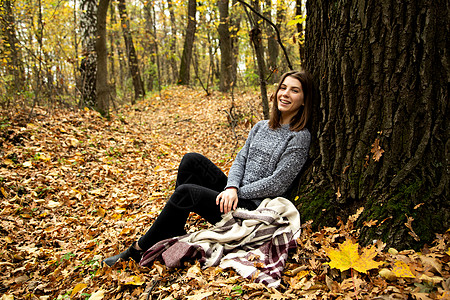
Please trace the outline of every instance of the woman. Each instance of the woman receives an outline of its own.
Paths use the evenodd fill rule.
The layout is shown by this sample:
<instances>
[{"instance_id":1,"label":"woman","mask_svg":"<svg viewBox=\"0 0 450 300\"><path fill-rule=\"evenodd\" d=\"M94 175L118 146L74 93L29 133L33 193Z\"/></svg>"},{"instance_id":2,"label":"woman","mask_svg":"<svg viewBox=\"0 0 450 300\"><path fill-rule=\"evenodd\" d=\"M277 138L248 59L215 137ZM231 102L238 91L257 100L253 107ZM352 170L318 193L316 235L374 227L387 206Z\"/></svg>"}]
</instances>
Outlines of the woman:
<instances>
[{"instance_id":1,"label":"woman","mask_svg":"<svg viewBox=\"0 0 450 300\"><path fill-rule=\"evenodd\" d=\"M272 97L272 109L270 120L259 121L252 129L243 148L239 151L227 177L221 170L205 157L196 153L189 153L184 156L179 166L175 190L163 209L147 233L123 252L102 261L110 267L120 259L127 260L131 258L139 262L144 252L159 241L169 238L186 234L184 227L190 212L195 212L214 225L221 220L221 215L240 207L252 210L256 209L263 199L280 196L286 192L305 163L308 154L311 136L306 127L310 119L313 97L313 84L310 74L304 71L291 71L284 74L281 78L276 91Z\"/></svg>"}]
</instances>

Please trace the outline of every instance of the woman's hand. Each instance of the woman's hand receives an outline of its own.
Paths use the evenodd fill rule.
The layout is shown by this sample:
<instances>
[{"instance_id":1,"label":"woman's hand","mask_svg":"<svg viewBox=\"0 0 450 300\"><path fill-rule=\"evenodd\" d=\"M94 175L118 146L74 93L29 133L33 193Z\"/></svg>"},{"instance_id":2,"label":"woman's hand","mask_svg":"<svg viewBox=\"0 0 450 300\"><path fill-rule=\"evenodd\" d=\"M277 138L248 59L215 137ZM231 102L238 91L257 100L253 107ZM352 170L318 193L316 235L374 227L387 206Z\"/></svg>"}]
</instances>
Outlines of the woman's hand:
<instances>
[{"instance_id":1,"label":"woman's hand","mask_svg":"<svg viewBox=\"0 0 450 300\"><path fill-rule=\"evenodd\" d=\"M231 187L232 188L228 188L224 191L219 194L216 199L216 204L221 206L220 207L220 211L223 213L227 213L232 210L234 210L237 208L238 200L237 192L237 188Z\"/></svg>"}]
</instances>

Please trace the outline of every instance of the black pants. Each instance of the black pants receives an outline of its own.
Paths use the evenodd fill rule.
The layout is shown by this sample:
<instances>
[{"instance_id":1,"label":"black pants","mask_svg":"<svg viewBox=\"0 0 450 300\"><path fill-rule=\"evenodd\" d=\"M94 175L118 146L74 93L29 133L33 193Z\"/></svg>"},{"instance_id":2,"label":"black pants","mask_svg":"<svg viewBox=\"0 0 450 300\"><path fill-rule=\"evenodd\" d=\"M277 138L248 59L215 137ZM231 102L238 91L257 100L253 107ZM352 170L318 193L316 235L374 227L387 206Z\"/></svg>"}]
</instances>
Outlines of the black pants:
<instances>
[{"instance_id":1,"label":"black pants","mask_svg":"<svg viewBox=\"0 0 450 300\"><path fill-rule=\"evenodd\" d=\"M158 217L146 234L139 239L138 244L145 251L159 241L176 236L184 235L186 233L184 229L186 222L190 212L195 212L212 224L214 224L221 220L221 215L220 208L216 203L216 198L220 192L224 190L227 182L227 176L215 165L208 159L201 154L193 153L188 153L183 158L179 166L175 190ZM239 199L238 207L243 207L251 210L256 209L256 205L252 201Z\"/></svg>"}]
</instances>

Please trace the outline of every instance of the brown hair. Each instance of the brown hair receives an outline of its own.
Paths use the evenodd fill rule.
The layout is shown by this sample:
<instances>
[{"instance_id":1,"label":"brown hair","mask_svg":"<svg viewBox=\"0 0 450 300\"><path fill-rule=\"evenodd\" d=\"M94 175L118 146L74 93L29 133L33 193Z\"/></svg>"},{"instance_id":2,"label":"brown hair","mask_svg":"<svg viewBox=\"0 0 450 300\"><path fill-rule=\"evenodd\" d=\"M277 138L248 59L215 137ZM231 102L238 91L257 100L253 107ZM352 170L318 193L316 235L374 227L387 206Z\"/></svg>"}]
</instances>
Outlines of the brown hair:
<instances>
[{"instance_id":1,"label":"brown hair","mask_svg":"<svg viewBox=\"0 0 450 300\"><path fill-rule=\"evenodd\" d=\"M299 131L308 126L311 118L313 97L313 90L314 90L312 77L310 73L306 71L290 71L283 74L281 77L276 90L271 97L272 104L272 108L270 117L269 122L269 128L275 129L281 127L280 121L281 117L281 113L278 109L277 94L286 77L290 76L300 81L302 88L304 96L304 104L299 110L295 116L291 119L290 126L290 130L295 131Z\"/></svg>"}]
</instances>

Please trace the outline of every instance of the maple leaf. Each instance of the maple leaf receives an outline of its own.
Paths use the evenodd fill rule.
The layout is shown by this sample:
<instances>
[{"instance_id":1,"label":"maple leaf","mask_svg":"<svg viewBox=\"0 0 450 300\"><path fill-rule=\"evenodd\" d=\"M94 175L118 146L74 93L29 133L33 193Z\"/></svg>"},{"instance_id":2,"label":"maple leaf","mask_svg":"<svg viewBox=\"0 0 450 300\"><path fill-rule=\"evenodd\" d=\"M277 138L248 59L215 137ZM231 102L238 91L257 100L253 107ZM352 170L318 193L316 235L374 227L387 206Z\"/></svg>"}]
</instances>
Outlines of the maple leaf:
<instances>
[{"instance_id":1,"label":"maple leaf","mask_svg":"<svg viewBox=\"0 0 450 300\"><path fill-rule=\"evenodd\" d=\"M361 256L358 252L358 243L354 243L348 239L339 245L339 250L331 248L323 248L331 260L328 265L332 268L336 268L342 271L353 269L359 272L364 273L371 269L378 268L378 266L382 264L382 262L378 262L373 260L377 253L375 247L372 247L361 252Z\"/></svg>"}]
</instances>

